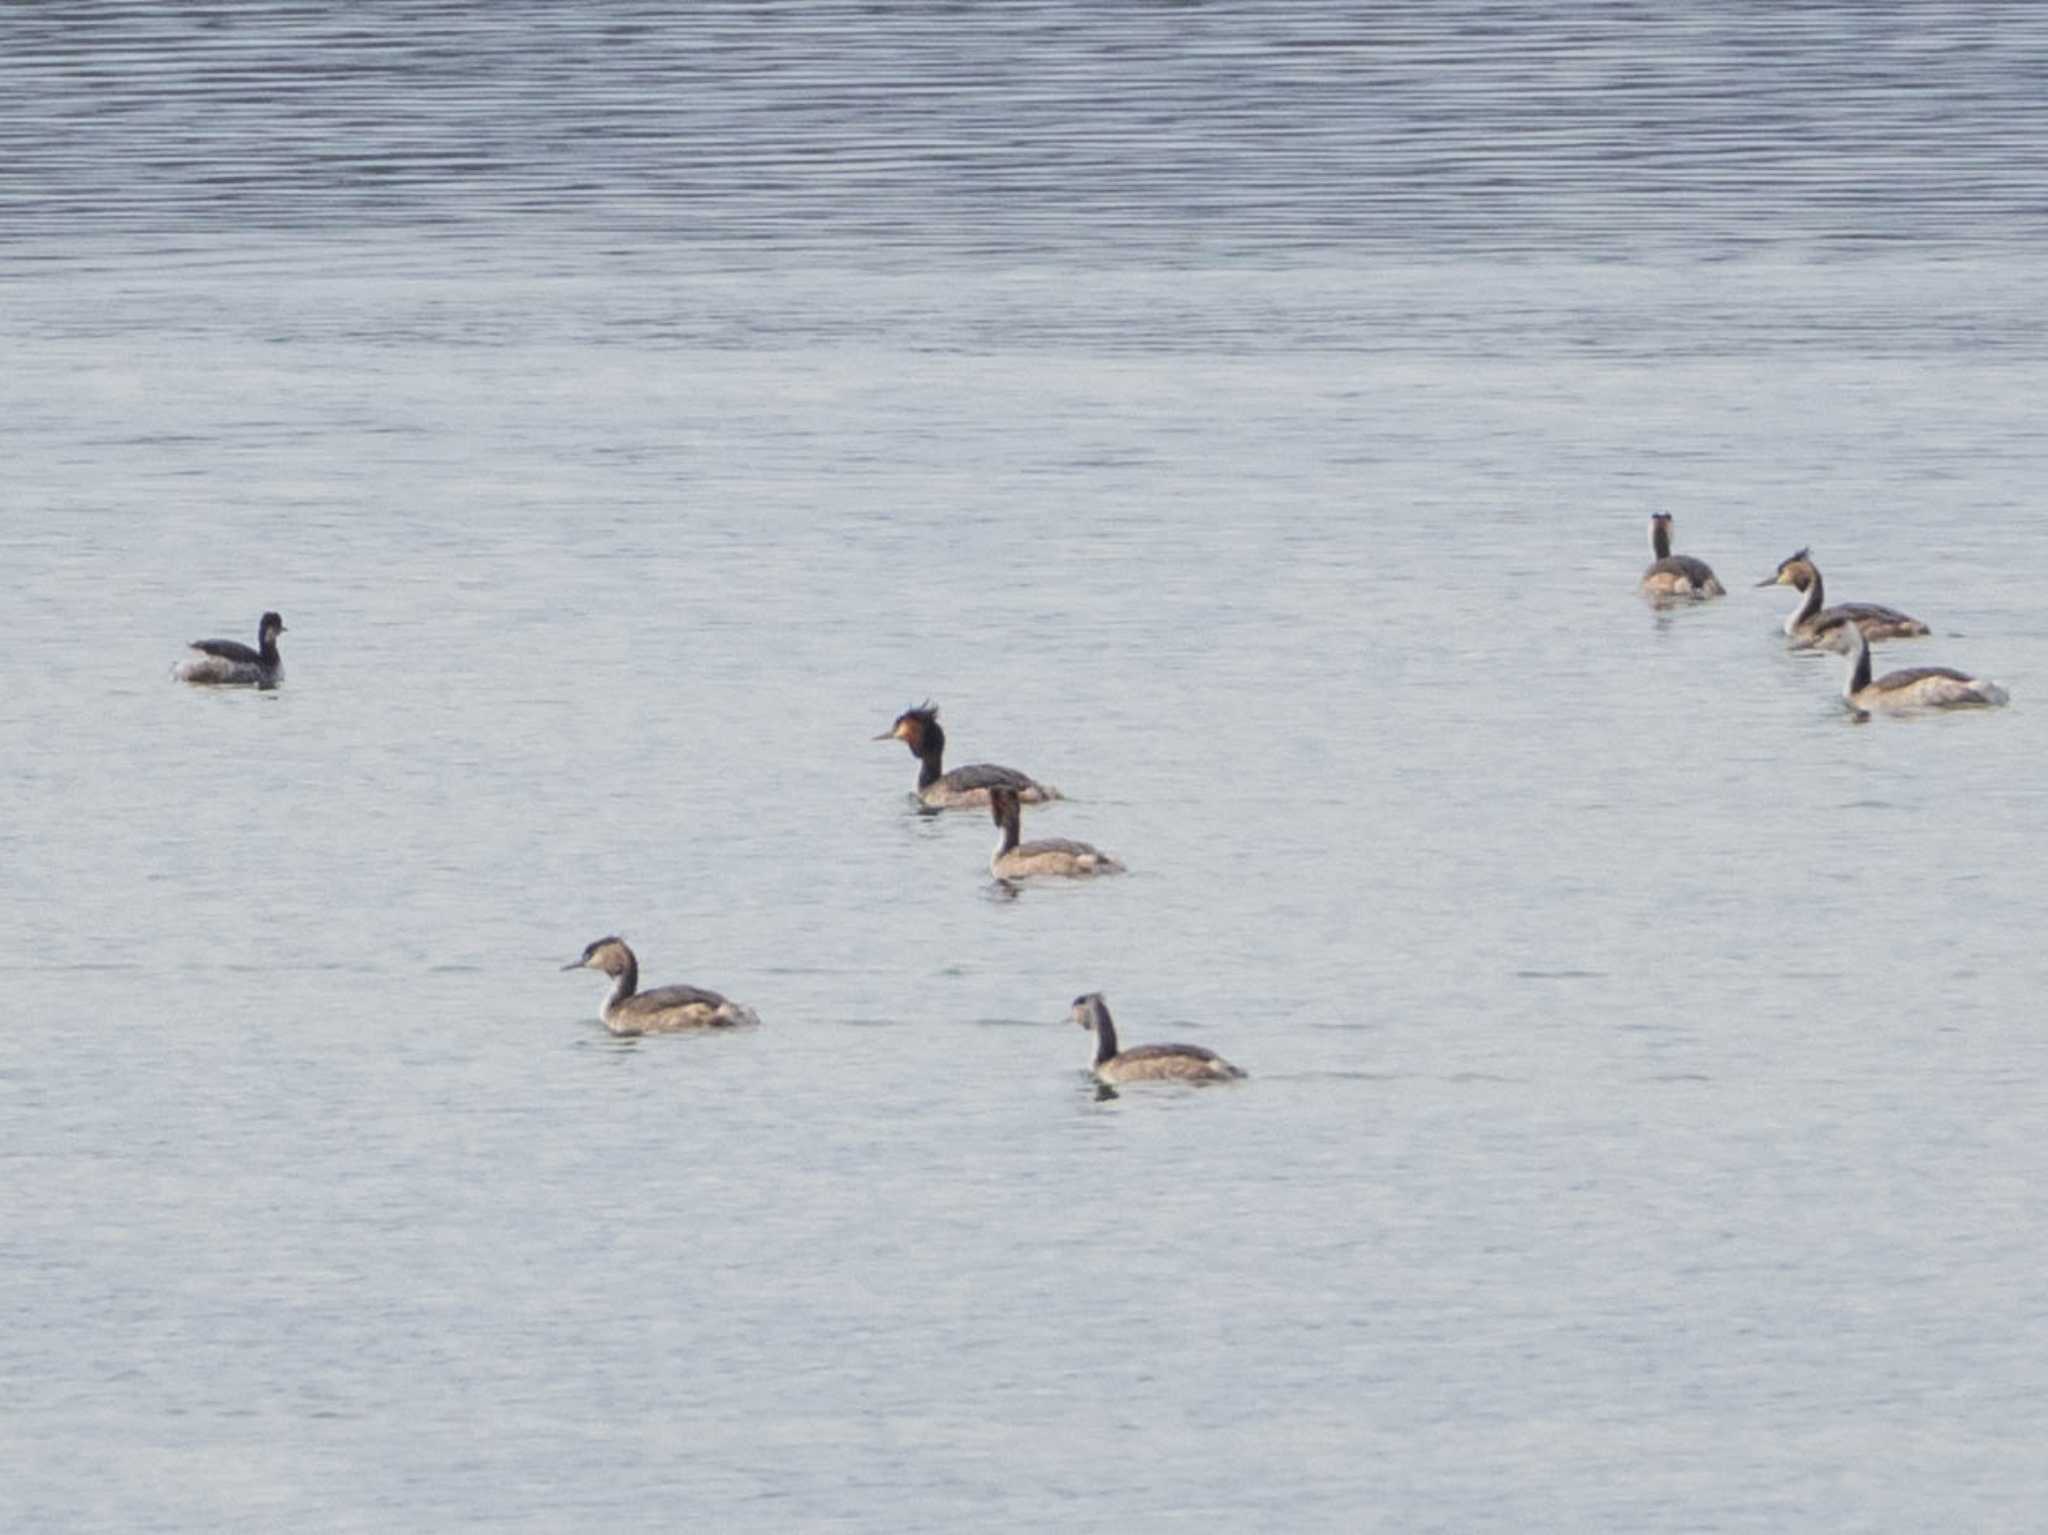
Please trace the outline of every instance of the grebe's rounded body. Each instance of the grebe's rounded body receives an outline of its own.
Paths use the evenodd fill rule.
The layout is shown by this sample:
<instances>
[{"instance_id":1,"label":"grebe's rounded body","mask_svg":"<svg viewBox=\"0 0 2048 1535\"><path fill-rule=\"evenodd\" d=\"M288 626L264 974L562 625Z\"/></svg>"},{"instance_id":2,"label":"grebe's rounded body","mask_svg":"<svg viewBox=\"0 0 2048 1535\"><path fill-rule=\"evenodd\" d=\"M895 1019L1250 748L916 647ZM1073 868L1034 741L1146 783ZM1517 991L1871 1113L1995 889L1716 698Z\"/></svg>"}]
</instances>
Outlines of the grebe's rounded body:
<instances>
[{"instance_id":1,"label":"grebe's rounded body","mask_svg":"<svg viewBox=\"0 0 2048 1535\"><path fill-rule=\"evenodd\" d=\"M671 985L644 992L637 991L638 971L636 955L622 939L610 935L588 944L579 959L564 966L563 970L593 969L614 977L614 987L600 1014L607 1028L613 1035L636 1036L641 1034L755 1026L761 1022L753 1010L712 991L688 985Z\"/></svg>"},{"instance_id":2,"label":"grebe's rounded body","mask_svg":"<svg viewBox=\"0 0 2048 1535\"><path fill-rule=\"evenodd\" d=\"M900 714L889 729L873 739L902 740L921 766L914 796L926 808L937 810L980 808L987 805L992 788L1013 789L1024 803L1041 803L1062 798L1057 789L1037 782L1018 770L990 764L972 764L947 772L942 768L946 737L938 718L938 707L929 701Z\"/></svg>"},{"instance_id":3,"label":"grebe's rounded body","mask_svg":"<svg viewBox=\"0 0 2048 1535\"><path fill-rule=\"evenodd\" d=\"M1924 636L1931 632L1924 622L1891 608L1875 604L1854 603L1826 606L1824 581L1808 549L1803 548L1780 563L1775 573L1757 584L1760 588L1782 585L1794 587L1801 594L1799 602L1784 620L1783 630L1792 649L1835 648L1838 632L1845 624L1853 624L1869 642Z\"/></svg>"},{"instance_id":4,"label":"grebe's rounded body","mask_svg":"<svg viewBox=\"0 0 2048 1535\"><path fill-rule=\"evenodd\" d=\"M1081 878L1126 872L1119 860L1087 843L1062 838L1021 842L1021 795L1010 786L995 786L988 791L991 818L1002 832L990 860L991 873L999 880L1009 881L1043 876Z\"/></svg>"},{"instance_id":5,"label":"grebe's rounded body","mask_svg":"<svg viewBox=\"0 0 2048 1535\"><path fill-rule=\"evenodd\" d=\"M1243 1079L1246 1073L1214 1052L1201 1047L1176 1043L1147 1045L1119 1051L1115 1027L1103 996L1097 992L1075 997L1070 1016L1080 1027L1094 1029L1097 1041L1092 1073L1098 1081L1112 1085L1156 1080L1204 1083Z\"/></svg>"},{"instance_id":6,"label":"grebe's rounded body","mask_svg":"<svg viewBox=\"0 0 2048 1535\"><path fill-rule=\"evenodd\" d=\"M264 612L259 622L258 647L254 649L235 641L220 639L192 641L188 654L173 671L176 679L194 684L269 687L281 680L283 673L277 638L286 629L278 612Z\"/></svg>"},{"instance_id":7,"label":"grebe's rounded body","mask_svg":"<svg viewBox=\"0 0 2048 1535\"><path fill-rule=\"evenodd\" d=\"M1664 604L1707 599L1724 595L1725 589L1705 562L1688 556L1673 556L1671 542L1672 518L1669 513L1652 514L1649 531L1653 560L1640 579L1639 591L1654 602Z\"/></svg>"},{"instance_id":8,"label":"grebe's rounded body","mask_svg":"<svg viewBox=\"0 0 2048 1535\"><path fill-rule=\"evenodd\" d=\"M1848 660L1843 689L1844 701L1856 712L1899 712L1926 709L1997 706L2009 702L2009 693L1996 682L1947 667L1916 667L1873 678L1869 644L1856 624L1842 624L1830 645Z\"/></svg>"}]
</instances>

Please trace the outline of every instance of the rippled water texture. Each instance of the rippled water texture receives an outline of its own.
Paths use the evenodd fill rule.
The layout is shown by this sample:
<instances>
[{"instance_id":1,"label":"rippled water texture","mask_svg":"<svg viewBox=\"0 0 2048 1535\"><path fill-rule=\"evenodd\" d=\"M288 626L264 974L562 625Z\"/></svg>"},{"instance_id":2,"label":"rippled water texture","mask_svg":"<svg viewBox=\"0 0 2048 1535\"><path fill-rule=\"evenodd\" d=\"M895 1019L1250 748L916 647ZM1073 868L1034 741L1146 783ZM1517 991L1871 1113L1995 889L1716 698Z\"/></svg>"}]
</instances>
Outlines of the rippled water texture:
<instances>
[{"instance_id":1,"label":"rippled water texture","mask_svg":"<svg viewBox=\"0 0 2048 1535\"><path fill-rule=\"evenodd\" d=\"M1490 6L18 6L0 10L0 981L0 1524L11 1530L2022 1529L2048 1504L2042 1027L2043 440L2048 19L2008 6ZM1810 543L1836 599L1894 603L1936 630L1876 659L1988 671L2015 696L1996 714L1851 723L1834 659L1786 655L1760 577ZM1093 841L1129 862L1127 878L1006 898L987 879L987 819L911 813L912 759L873 734L926 695L941 701L956 761L1007 762L1065 789L1024 831ZM611 1041L598 978L558 968L611 931L635 943L646 980L717 986L766 1019L736 1037ZM1102 989L1131 1043L1184 1038L1248 1067L1243 1085L1096 1096L1069 1000ZM208 693L169 681L186 640L253 635L266 607L288 622L280 690ZM1731 589L1711 607L1656 615L1634 597L1652 507Z\"/></svg>"},{"instance_id":2,"label":"rippled water texture","mask_svg":"<svg viewBox=\"0 0 2048 1535\"><path fill-rule=\"evenodd\" d=\"M1843 247L1917 241L2002 247L2043 215L2048 20L1997 5L1729 5L1253 4L1244 6L776 4L605 7L257 6L49 5L9 10L0 121L9 226L50 235L382 226L434 237L569 227L616 239L883 253L910 262L975 254L1098 255L1098 241L1149 261L1339 249L1360 260L1389 248L1452 259L1488 252L1701 257L1801 241Z\"/></svg>"}]
</instances>

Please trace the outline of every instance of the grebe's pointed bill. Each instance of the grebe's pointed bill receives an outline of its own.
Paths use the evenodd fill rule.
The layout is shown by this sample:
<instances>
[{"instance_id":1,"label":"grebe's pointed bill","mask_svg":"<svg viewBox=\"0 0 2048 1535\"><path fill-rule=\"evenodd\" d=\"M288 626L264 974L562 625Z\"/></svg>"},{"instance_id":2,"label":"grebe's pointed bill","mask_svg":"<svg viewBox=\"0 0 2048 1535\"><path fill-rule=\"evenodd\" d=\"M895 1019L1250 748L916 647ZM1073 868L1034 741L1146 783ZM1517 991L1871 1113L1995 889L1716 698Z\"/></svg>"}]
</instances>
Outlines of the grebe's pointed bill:
<instances>
[{"instance_id":1,"label":"grebe's pointed bill","mask_svg":"<svg viewBox=\"0 0 2048 1535\"><path fill-rule=\"evenodd\" d=\"M1775 573L1754 583L1755 588L1767 588L1781 584L1781 576Z\"/></svg>"}]
</instances>

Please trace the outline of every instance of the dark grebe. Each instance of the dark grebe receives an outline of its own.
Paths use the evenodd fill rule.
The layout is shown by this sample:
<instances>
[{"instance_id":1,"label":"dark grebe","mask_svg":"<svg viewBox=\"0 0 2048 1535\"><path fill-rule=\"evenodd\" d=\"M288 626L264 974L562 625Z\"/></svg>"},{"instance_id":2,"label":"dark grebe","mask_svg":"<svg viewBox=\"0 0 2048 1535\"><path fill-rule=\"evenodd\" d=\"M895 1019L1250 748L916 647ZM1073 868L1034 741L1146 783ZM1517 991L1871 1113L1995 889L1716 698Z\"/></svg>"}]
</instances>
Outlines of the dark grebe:
<instances>
[{"instance_id":1,"label":"dark grebe","mask_svg":"<svg viewBox=\"0 0 2048 1535\"><path fill-rule=\"evenodd\" d=\"M276 637L286 629L278 612L264 612L259 623L259 647L254 650L238 642L220 639L191 642L191 654L174 669L177 679L196 684L272 686L283 677Z\"/></svg>"},{"instance_id":2,"label":"dark grebe","mask_svg":"<svg viewBox=\"0 0 2048 1535\"><path fill-rule=\"evenodd\" d=\"M975 764L944 772L942 766L946 735L938 720L938 707L928 701L897 716L891 728L873 739L903 741L921 765L915 795L924 806L934 809L976 808L988 804L990 788L1001 787L1013 788L1026 803L1039 803L1062 798L1057 789L1038 783L1015 769L986 764Z\"/></svg>"}]
</instances>

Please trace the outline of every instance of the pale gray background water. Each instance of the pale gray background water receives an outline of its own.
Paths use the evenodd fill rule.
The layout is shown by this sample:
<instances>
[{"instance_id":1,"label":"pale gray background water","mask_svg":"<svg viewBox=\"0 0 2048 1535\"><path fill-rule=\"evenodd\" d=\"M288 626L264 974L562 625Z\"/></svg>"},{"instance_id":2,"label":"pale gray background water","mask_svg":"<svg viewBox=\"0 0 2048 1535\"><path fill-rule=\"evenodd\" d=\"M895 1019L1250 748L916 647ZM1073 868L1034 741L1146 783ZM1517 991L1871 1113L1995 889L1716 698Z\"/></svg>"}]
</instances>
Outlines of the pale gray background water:
<instances>
[{"instance_id":1,"label":"pale gray background water","mask_svg":"<svg viewBox=\"0 0 2048 1535\"><path fill-rule=\"evenodd\" d=\"M0 14L0 968L0 1522L15 1530L1554 1529L2031 1528L2048 1504L2042 842L2048 22L2017 6L1758 6L1192 6L447 8L15 6ZM1835 591L1926 615L1939 637L1878 659L1981 667L2015 692L2002 715L1849 724L1834 662L1785 656L1757 577L1810 541ZM1021 765L1074 796L1030 824L1120 852L1129 880L994 898L985 821L909 814L910 758L867 739L926 693L943 701L957 755ZM649 977L721 986L768 1019L751 1037L614 1044L595 1024L601 984L554 968L610 929L637 943ZM1243 1089L1094 1100L1065 1002L1102 987L1132 1039L1188 1037L1249 1067ZM264 606L285 612L288 683L270 696L184 690L167 679L184 640L252 632ZM1656 619L1631 596L1653 506L1736 588L1713 608Z\"/></svg>"}]
</instances>

